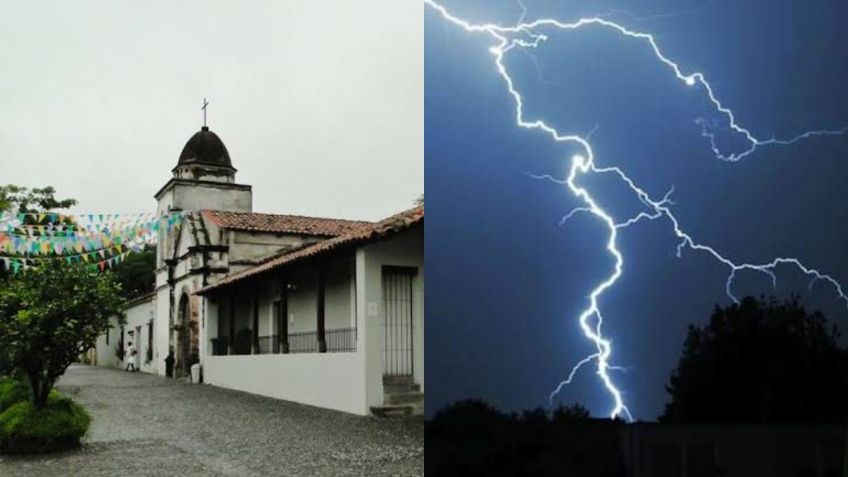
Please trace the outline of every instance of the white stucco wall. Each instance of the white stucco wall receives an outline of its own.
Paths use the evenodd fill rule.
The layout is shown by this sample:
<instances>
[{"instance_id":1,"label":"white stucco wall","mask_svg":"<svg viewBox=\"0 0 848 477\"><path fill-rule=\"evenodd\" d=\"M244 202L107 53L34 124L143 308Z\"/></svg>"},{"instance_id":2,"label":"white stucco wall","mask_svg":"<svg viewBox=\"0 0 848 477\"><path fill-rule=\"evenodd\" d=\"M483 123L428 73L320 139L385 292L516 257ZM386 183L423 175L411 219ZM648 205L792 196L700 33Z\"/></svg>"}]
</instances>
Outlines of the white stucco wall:
<instances>
[{"instance_id":1,"label":"white stucco wall","mask_svg":"<svg viewBox=\"0 0 848 477\"><path fill-rule=\"evenodd\" d=\"M156 336L155 334L154 361L156 374L165 375L165 364L164 360L168 354L169 344L170 310L171 293L168 284L164 283L157 288L156 293L156 299L154 305L156 317L155 324Z\"/></svg>"},{"instance_id":2,"label":"white stucco wall","mask_svg":"<svg viewBox=\"0 0 848 477\"><path fill-rule=\"evenodd\" d=\"M117 368L122 365L117 359L115 352L117 346L120 340L120 328L117 324L117 320L112 319L112 328L109 329L106 334L102 335L97 339L95 349L96 355L94 364L105 367L111 367Z\"/></svg>"},{"instance_id":3,"label":"white stucco wall","mask_svg":"<svg viewBox=\"0 0 848 477\"><path fill-rule=\"evenodd\" d=\"M228 231L226 239L230 247L228 260L235 265L243 265L251 263L255 263L286 250L300 247L307 243L311 243L322 240L315 237L293 234L268 233L239 231Z\"/></svg>"},{"instance_id":4,"label":"white stucco wall","mask_svg":"<svg viewBox=\"0 0 848 477\"><path fill-rule=\"evenodd\" d=\"M204 383L226 388L362 415L370 413L365 398L364 353L359 351L354 353L276 354L232 356L207 356L204 366Z\"/></svg>"},{"instance_id":5,"label":"white stucco wall","mask_svg":"<svg viewBox=\"0 0 848 477\"><path fill-rule=\"evenodd\" d=\"M382 323L385 318L385 310L383 305L382 272L384 266L414 267L418 270L413 282L413 377L424 392L424 265L423 227L417 227L392 238L367 245L359 249L356 256L357 310L359 342L366 353L366 390L368 406L383 405L383 382L382 344L384 340Z\"/></svg>"},{"instance_id":6,"label":"white stucco wall","mask_svg":"<svg viewBox=\"0 0 848 477\"><path fill-rule=\"evenodd\" d=\"M153 373L156 366L155 359L149 363L145 363L148 346L149 324L154 318L154 307L155 303L154 296L150 298L136 303L126 310L126 323L123 327L125 349L128 349L130 341L134 344L139 353L137 362L140 366L141 371ZM106 334L100 336L97 340L95 348L96 352L96 364L99 366L123 368L127 361L119 362L116 356L116 349L120 341L121 327L118 323L116 317L112 320L112 327L108 333L108 345ZM155 320L154 322L154 350L155 346ZM131 336L130 331L134 332Z\"/></svg>"},{"instance_id":7,"label":"white stucco wall","mask_svg":"<svg viewBox=\"0 0 848 477\"><path fill-rule=\"evenodd\" d=\"M169 207L189 211L197 211L206 209L242 212L250 212L252 208L252 193L250 189L222 184L196 183L189 184L178 183L173 185L170 195L166 192L159 201L159 209L161 213L167 211Z\"/></svg>"}]
</instances>

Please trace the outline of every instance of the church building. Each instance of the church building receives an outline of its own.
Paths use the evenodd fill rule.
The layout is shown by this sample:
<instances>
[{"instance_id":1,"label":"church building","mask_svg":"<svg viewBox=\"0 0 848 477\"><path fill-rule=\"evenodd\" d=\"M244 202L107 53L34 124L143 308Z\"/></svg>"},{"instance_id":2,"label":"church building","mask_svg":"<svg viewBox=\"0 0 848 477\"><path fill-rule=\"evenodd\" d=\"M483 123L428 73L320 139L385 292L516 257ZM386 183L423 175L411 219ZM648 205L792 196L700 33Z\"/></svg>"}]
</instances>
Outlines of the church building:
<instances>
[{"instance_id":1,"label":"church building","mask_svg":"<svg viewBox=\"0 0 848 477\"><path fill-rule=\"evenodd\" d=\"M181 212L184 218L176 227L160 229L157 246L155 291L128 304L125 325L117 325L98 340L94 361L101 366L125 366L131 358L118 359L119 351L132 344L137 353L136 362L141 371L166 376L166 357L172 356L174 379L190 379L192 365L198 364L202 383L364 415L410 414L423 412L424 366L424 316L423 205L374 222L252 212L252 186L239 184L228 151L219 137L205 126L188 140L173 171L173 176L155 195L158 213Z\"/></svg>"}]
</instances>

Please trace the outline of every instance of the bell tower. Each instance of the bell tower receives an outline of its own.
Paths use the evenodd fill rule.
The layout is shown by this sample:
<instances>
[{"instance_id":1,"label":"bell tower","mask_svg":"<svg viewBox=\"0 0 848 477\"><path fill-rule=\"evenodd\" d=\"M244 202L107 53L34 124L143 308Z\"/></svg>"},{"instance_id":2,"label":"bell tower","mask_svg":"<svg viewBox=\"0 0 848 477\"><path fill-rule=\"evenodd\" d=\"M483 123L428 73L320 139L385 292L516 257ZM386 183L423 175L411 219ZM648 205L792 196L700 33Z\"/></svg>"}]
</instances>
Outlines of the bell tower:
<instances>
[{"instance_id":1,"label":"bell tower","mask_svg":"<svg viewBox=\"0 0 848 477\"><path fill-rule=\"evenodd\" d=\"M219 137L205 125L200 130L191 137L185 145L179 157L178 163L172 170L173 177L154 195L158 202L158 213L163 214L173 210L179 210L188 212L206 209L239 212L252 212L252 186L235 183L235 175L237 171L232 165L230 157L226 147Z\"/></svg>"}]
</instances>

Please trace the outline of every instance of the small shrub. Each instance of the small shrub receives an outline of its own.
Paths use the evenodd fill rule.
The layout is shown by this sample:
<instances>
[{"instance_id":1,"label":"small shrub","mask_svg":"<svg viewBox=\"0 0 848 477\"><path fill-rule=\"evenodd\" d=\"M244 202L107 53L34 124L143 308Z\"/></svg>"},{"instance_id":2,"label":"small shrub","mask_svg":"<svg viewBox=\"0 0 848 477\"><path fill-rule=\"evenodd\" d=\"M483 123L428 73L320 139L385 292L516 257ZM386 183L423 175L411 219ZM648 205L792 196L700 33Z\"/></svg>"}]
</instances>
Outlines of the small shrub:
<instances>
[{"instance_id":1,"label":"small shrub","mask_svg":"<svg viewBox=\"0 0 848 477\"><path fill-rule=\"evenodd\" d=\"M0 440L3 450L11 452L45 452L69 448L79 445L79 439L86 434L90 425L91 418L83 408L69 398L58 394L51 395L46 408L39 410L28 400L15 404L0 414Z\"/></svg>"},{"instance_id":2,"label":"small shrub","mask_svg":"<svg viewBox=\"0 0 848 477\"><path fill-rule=\"evenodd\" d=\"M2 413L10 407L20 402L31 399L31 389L26 381L10 377L0 379L0 413Z\"/></svg>"}]
</instances>

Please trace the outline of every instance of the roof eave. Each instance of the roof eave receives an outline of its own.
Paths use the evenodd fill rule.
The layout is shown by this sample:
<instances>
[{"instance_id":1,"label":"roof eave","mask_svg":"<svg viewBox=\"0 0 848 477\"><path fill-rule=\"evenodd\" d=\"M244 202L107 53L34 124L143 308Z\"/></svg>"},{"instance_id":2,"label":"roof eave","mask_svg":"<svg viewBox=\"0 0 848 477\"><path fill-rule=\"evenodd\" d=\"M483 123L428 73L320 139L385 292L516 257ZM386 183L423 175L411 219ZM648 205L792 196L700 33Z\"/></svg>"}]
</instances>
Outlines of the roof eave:
<instances>
[{"instance_id":1,"label":"roof eave","mask_svg":"<svg viewBox=\"0 0 848 477\"><path fill-rule=\"evenodd\" d=\"M378 233L374 231L367 236L353 238L325 250L319 250L312 254L304 254L309 248L327 246L323 241L311 246L288 252L282 255L270 258L263 263L232 276L229 282L226 277L219 282L205 287L194 293L198 295L206 295L239 285L246 281L255 279L303 261L321 256L338 253L370 243L391 238L399 234L423 225L423 215L415 218L411 223L405 224L399 228L391 229L383 233ZM273 266L265 270L249 273L253 270L275 260L279 260L287 256L288 255L303 254ZM238 276L244 274L243 278Z\"/></svg>"}]
</instances>

